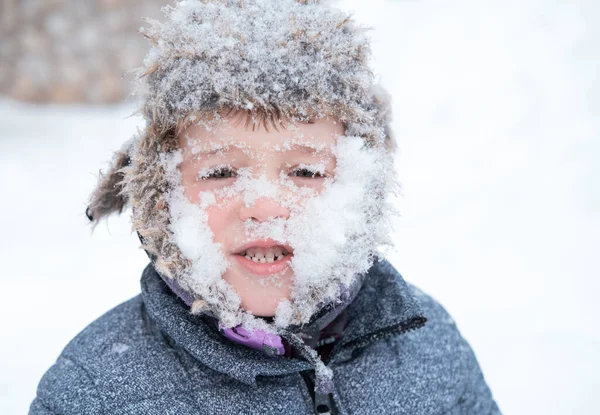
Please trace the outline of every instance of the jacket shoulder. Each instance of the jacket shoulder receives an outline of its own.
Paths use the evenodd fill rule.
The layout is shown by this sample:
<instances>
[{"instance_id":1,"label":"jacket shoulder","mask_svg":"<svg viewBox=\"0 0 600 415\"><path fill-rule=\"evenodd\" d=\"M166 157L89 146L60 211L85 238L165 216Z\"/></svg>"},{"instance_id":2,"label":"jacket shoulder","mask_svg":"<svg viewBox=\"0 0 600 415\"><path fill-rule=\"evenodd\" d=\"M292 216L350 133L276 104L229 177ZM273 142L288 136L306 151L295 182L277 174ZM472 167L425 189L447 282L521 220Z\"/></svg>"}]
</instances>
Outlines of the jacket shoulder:
<instances>
[{"instance_id":1,"label":"jacket shoulder","mask_svg":"<svg viewBox=\"0 0 600 415\"><path fill-rule=\"evenodd\" d=\"M102 403L97 385L97 373L94 373L95 361L102 361L103 351L113 338L121 337L123 333L136 324L136 309L140 305L137 297L114 308L89 325L72 340L64 349L54 365L49 368L42 378L37 389L37 395L30 407L30 414L94 414L103 412Z\"/></svg>"},{"instance_id":2,"label":"jacket shoulder","mask_svg":"<svg viewBox=\"0 0 600 415\"><path fill-rule=\"evenodd\" d=\"M460 336L455 320L453 318L443 305L432 296L410 282L406 282L410 291L421 305L424 315L427 319L426 327L430 330L434 330L437 332L444 332L448 335Z\"/></svg>"},{"instance_id":3,"label":"jacket shoulder","mask_svg":"<svg viewBox=\"0 0 600 415\"><path fill-rule=\"evenodd\" d=\"M142 297L139 295L113 308L91 323L70 341L63 351L60 357L68 357L86 366L98 361L111 360L116 355L121 354L137 344L145 342L149 332L144 315L144 308Z\"/></svg>"},{"instance_id":4,"label":"jacket shoulder","mask_svg":"<svg viewBox=\"0 0 600 415\"><path fill-rule=\"evenodd\" d=\"M90 324L67 345L56 362L43 377L38 387L37 396L30 409L32 414L60 413L94 414L102 408L109 413L150 396L158 397L185 389L185 376L168 376L174 372L184 373L178 352L174 352L168 341L147 317L142 297L138 296L117 306Z\"/></svg>"},{"instance_id":5,"label":"jacket shoulder","mask_svg":"<svg viewBox=\"0 0 600 415\"><path fill-rule=\"evenodd\" d=\"M417 342L420 346L421 352L428 361L436 362L438 373L444 372L442 378L449 384L455 385L461 393L452 410L457 413L490 414L500 414L483 374L473 349L461 333L455 321L448 311L433 297L411 283L407 283L410 289L421 305L427 321L423 328L407 334L406 339Z\"/></svg>"},{"instance_id":6,"label":"jacket shoulder","mask_svg":"<svg viewBox=\"0 0 600 415\"><path fill-rule=\"evenodd\" d=\"M32 402L29 411L29 415L41 415L62 414L66 415L85 414L99 414L103 412L101 399L93 380L82 366L67 358L61 356L57 361L43 376L38 386L36 399Z\"/></svg>"},{"instance_id":7,"label":"jacket shoulder","mask_svg":"<svg viewBox=\"0 0 600 415\"><path fill-rule=\"evenodd\" d=\"M474 352L460 331L455 320L441 303L433 297L413 284L407 283L408 287L421 306L423 313L427 320L422 328L408 333L404 338L408 341L412 342L416 341L421 346L420 350L436 360L452 367L454 373L465 375L479 368Z\"/></svg>"}]
</instances>

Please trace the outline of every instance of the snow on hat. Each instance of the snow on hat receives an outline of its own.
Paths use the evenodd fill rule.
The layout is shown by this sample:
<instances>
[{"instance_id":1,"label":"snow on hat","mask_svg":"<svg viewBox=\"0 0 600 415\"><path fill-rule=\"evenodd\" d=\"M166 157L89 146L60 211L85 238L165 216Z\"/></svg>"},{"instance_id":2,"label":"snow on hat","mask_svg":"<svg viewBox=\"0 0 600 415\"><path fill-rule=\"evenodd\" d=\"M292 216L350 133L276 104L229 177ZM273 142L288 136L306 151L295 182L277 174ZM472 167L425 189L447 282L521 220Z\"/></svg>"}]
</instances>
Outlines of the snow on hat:
<instances>
[{"instance_id":1,"label":"snow on hat","mask_svg":"<svg viewBox=\"0 0 600 415\"><path fill-rule=\"evenodd\" d=\"M166 129L183 121L186 116L195 111L227 107L245 109L254 114L262 114L268 117L294 117L301 120L331 112L350 129L349 134L359 134L374 142L381 142L390 138L382 129L388 111L373 84L373 75L368 65L370 50L364 28L358 27L346 13L315 2L251 0L245 1L188 1L166 8L167 21L163 24L151 20L151 27L141 32L154 44L143 64L144 82L140 86L146 97L144 113L154 123Z\"/></svg>"},{"instance_id":2,"label":"snow on hat","mask_svg":"<svg viewBox=\"0 0 600 415\"><path fill-rule=\"evenodd\" d=\"M191 124L208 115L217 118L230 110L247 112L254 122L273 123L280 121L302 122L332 116L344 123L346 137L360 137L368 147L391 150L394 146L389 125L391 112L388 93L374 83L374 76L368 64L370 49L365 30L354 22L349 15L320 1L272 0L184 0L163 9L166 17L165 22L149 21L150 27L141 31L151 42L151 48L139 72L136 90L143 99L142 111L147 127L115 153L111 169L102 176L91 198L87 213L90 220L96 222L114 212L120 212L126 207L132 207L133 227L141 237L143 247L153 259L154 266L164 279L192 304L192 312L212 314L229 326L240 322L230 314L220 312L223 307L235 308L236 304L222 305L214 294L232 289L219 277L201 285L190 276L190 262L173 239L168 194L170 184L164 156L178 148L176 136ZM286 320L290 325L307 323L307 316L293 314ZM374 202L369 208L376 210L370 217L374 223L383 215L381 206ZM379 190L384 193L392 187L391 182L383 180ZM365 269L372 259L370 255L360 266Z\"/></svg>"},{"instance_id":3,"label":"snow on hat","mask_svg":"<svg viewBox=\"0 0 600 415\"><path fill-rule=\"evenodd\" d=\"M383 88L374 84L374 77L368 65L370 49L364 28L359 26L345 13L313 0L185 0L162 9L166 16L166 22L150 21L151 27L141 31L153 43L139 74L137 89L144 99L143 112L147 125L145 131L127 142L114 156L111 168L102 176L91 198L87 213L93 222L129 206L134 207L134 227L144 239L144 247L153 254L163 258L157 265L170 276L176 275L177 250L168 248L164 227L167 221L166 202L161 196L166 187L161 169L156 168L160 154L174 148L176 134L193 121L197 112L216 111L228 108L247 110L257 119L269 120L288 119L302 121L332 114L345 124L347 136L359 136L372 145L394 146L389 124L391 115L389 96Z\"/></svg>"}]
</instances>

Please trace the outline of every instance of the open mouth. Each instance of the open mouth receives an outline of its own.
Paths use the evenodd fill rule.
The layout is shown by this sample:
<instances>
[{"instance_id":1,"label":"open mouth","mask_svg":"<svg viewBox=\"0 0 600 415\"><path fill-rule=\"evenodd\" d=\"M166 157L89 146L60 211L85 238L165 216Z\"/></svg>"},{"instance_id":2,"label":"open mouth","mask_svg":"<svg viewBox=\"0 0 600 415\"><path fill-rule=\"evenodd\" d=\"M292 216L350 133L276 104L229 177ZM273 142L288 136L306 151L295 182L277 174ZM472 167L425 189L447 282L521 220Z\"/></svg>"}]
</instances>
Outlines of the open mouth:
<instances>
[{"instance_id":1,"label":"open mouth","mask_svg":"<svg viewBox=\"0 0 600 415\"><path fill-rule=\"evenodd\" d=\"M293 256L293 252L292 248L286 245L282 245L272 240L256 241L245 245L238 250L233 256L240 265L250 273L258 275L271 275L285 271L289 266L289 262Z\"/></svg>"},{"instance_id":2,"label":"open mouth","mask_svg":"<svg viewBox=\"0 0 600 415\"><path fill-rule=\"evenodd\" d=\"M268 247L270 248L255 247L249 248L237 254L243 257L254 262L265 263L271 263L283 260L283 259L291 254L287 249L281 246Z\"/></svg>"}]
</instances>

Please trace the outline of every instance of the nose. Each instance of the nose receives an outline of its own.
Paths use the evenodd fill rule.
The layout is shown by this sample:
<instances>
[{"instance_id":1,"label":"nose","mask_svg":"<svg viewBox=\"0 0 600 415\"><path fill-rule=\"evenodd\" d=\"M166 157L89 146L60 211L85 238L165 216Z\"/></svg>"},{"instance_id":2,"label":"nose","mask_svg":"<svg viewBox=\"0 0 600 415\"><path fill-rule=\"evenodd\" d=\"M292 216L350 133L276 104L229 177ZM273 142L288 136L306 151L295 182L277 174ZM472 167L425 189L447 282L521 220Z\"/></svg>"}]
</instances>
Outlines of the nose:
<instances>
[{"instance_id":1,"label":"nose","mask_svg":"<svg viewBox=\"0 0 600 415\"><path fill-rule=\"evenodd\" d=\"M239 212L239 216L242 221L246 221L248 218L259 222L263 222L271 219L280 218L289 219L289 209L283 206L274 199L265 197L261 197L249 206L246 206L243 202Z\"/></svg>"}]
</instances>

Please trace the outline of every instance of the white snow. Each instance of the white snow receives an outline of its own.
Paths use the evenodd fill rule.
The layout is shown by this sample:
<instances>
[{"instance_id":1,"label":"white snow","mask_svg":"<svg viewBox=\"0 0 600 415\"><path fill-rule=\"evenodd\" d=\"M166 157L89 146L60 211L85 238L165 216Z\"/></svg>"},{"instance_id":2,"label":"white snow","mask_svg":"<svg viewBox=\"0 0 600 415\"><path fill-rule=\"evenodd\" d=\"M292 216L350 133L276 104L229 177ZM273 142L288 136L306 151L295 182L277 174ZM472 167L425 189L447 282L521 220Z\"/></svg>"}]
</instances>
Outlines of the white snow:
<instances>
[{"instance_id":1,"label":"white snow","mask_svg":"<svg viewBox=\"0 0 600 415\"><path fill-rule=\"evenodd\" d=\"M366 56L366 38L362 29L355 27L345 14L336 9L310 3L304 5L294 0L255 0L244 2L219 2L183 1L164 7L165 20L151 22L142 32L153 41L153 46L138 74L150 74L140 78L136 90L145 95L152 114L176 123L178 118L174 112L189 112L215 105L255 107L265 108L268 103L276 101L284 112L293 114L295 118L304 118L312 112L320 112L321 106L344 107L336 113L343 121L352 120L356 123L373 96L370 89L373 74L363 65L357 64L356 60ZM298 99L306 93L307 99ZM202 56L201 62L193 57ZM332 31L332 26L341 29ZM217 102L210 101L216 96Z\"/></svg>"},{"instance_id":2,"label":"white snow","mask_svg":"<svg viewBox=\"0 0 600 415\"><path fill-rule=\"evenodd\" d=\"M330 302L339 296L340 285L347 287L352 283L354 275L364 272L370 267L372 259L369 254L376 252L387 240L388 218L377 208L386 202L376 194L378 188L386 186L381 182L386 181L386 166L391 166L388 154L383 150L366 148L361 137L339 137L335 151L336 159L335 179L326 183L324 190L319 196L309 199L297 212L294 208L285 226L285 238L294 250L294 256L291 263L295 277L295 282L292 299L300 314L307 319L320 307L315 298ZM276 323L281 324L285 321L279 315Z\"/></svg>"},{"instance_id":3,"label":"white snow","mask_svg":"<svg viewBox=\"0 0 600 415\"><path fill-rule=\"evenodd\" d=\"M376 68L393 95L396 134L401 148L397 163L403 188L394 238L397 249L389 257L405 278L429 292L447 308L474 349L501 409L508 414L594 414L600 382L600 334L596 331L598 314L600 225L599 117L600 91L597 79L600 6L590 0L556 3L541 0L440 1L346 1L343 6L356 10L356 17L374 25ZM91 233L84 211L99 168L104 168L113 151L132 135L138 122L127 107L40 107L0 101L0 228L4 232L0 248L3 287L0 291L1 336L0 341L0 414L25 413L41 377L70 339L96 317L139 292L139 277L147 259L125 216L111 219Z\"/></svg>"},{"instance_id":4,"label":"white snow","mask_svg":"<svg viewBox=\"0 0 600 415\"><path fill-rule=\"evenodd\" d=\"M282 315L274 315L278 328L307 323L312 315L328 303L338 302L342 287L349 287L356 276L367 271L378 248L389 241L389 219L386 214L393 209L382 209L386 189L395 183L391 157L385 149L367 147L361 137L338 136L336 145L329 150L336 166L330 177L325 177L321 193L314 191L307 194L305 185L294 183L293 170L283 164L275 180L267 178L263 170L265 158L272 157L278 152L284 158L287 141L270 147L263 143L247 142L243 136L237 142L233 141L227 147L243 148L251 167L236 167L220 163L193 172L199 181L203 180L211 173L225 168L236 173L231 179L231 184L216 188L213 192L202 191L199 205L187 200L179 167L185 158L181 149L161 156L171 190L168 200L171 222L172 242L189 262L186 272L178 280L181 285L206 301L222 323L229 327L244 323L246 328L262 328L275 332L276 326L268 327L263 320L242 311L240 298L221 277L230 266L223 252L221 244L213 242L213 238L220 240L224 235L214 235L209 227L208 200L225 209L239 198L248 206L260 198L268 198L289 209L289 218L273 218L258 223L244 222L245 239L273 239L283 244L289 244L295 253L291 261L294 277L289 303L281 307ZM201 162L204 156L193 151L200 143L205 148L220 148L208 138L202 143L193 142L188 133L187 147L191 145L193 157ZM325 174L325 160L313 164L299 164L298 169Z\"/></svg>"}]
</instances>

